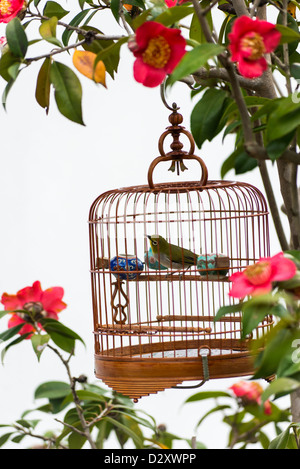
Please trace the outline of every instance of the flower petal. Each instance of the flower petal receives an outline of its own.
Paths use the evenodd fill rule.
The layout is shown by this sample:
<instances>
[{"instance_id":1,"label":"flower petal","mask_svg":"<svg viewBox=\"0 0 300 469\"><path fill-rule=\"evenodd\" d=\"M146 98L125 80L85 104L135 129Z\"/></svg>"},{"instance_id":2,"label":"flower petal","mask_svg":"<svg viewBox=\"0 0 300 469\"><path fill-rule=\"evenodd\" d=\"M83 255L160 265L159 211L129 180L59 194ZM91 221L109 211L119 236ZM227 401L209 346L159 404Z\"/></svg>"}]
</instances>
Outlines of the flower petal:
<instances>
[{"instance_id":1,"label":"flower petal","mask_svg":"<svg viewBox=\"0 0 300 469\"><path fill-rule=\"evenodd\" d=\"M171 49L171 55L169 60L164 68L167 74L171 73L180 61L186 52L185 47L186 49L186 42L179 29L167 29L162 35L166 40L168 42Z\"/></svg>"},{"instance_id":2,"label":"flower petal","mask_svg":"<svg viewBox=\"0 0 300 469\"><path fill-rule=\"evenodd\" d=\"M137 28L135 36L136 42L139 48L134 54L140 54L147 48L149 40L154 37L159 35L167 28L161 24L157 22L153 21L145 21L141 26Z\"/></svg>"},{"instance_id":3,"label":"flower petal","mask_svg":"<svg viewBox=\"0 0 300 469\"><path fill-rule=\"evenodd\" d=\"M22 309L23 304L20 304L19 300L17 296L18 295L10 295L4 292L1 298L1 302L4 306L6 311L12 311L16 309Z\"/></svg>"},{"instance_id":4,"label":"flower petal","mask_svg":"<svg viewBox=\"0 0 300 469\"><path fill-rule=\"evenodd\" d=\"M52 287L42 292L41 298L40 300L46 312L53 312L57 313L61 311L66 308L67 305L62 301L61 301L63 297L64 293L64 291L62 287Z\"/></svg>"},{"instance_id":5,"label":"flower petal","mask_svg":"<svg viewBox=\"0 0 300 469\"><path fill-rule=\"evenodd\" d=\"M150 87L155 87L162 83L166 75L165 69L157 69L143 62L142 58L137 58L134 64L133 71L134 69L134 77L137 82L141 83L145 86Z\"/></svg>"},{"instance_id":6,"label":"flower petal","mask_svg":"<svg viewBox=\"0 0 300 469\"><path fill-rule=\"evenodd\" d=\"M4 10L3 13L0 13L0 23L7 23L16 16L23 7L25 2L24 0L10 0L11 6L11 7L5 14Z\"/></svg>"},{"instance_id":7,"label":"flower petal","mask_svg":"<svg viewBox=\"0 0 300 469\"><path fill-rule=\"evenodd\" d=\"M232 286L230 290L229 295L230 297L239 298L243 298L246 296L251 295L255 287L248 280L245 275L241 272L237 272L230 276L230 281L232 281Z\"/></svg>"},{"instance_id":8,"label":"flower petal","mask_svg":"<svg viewBox=\"0 0 300 469\"><path fill-rule=\"evenodd\" d=\"M36 302L41 300L42 291L40 282L38 281L37 281L33 283L32 287L26 287L22 289L17 292L17 296L21 304L23 305L28 302Z\"/></svg>"},{"instance_id":9,"label":"flower petal","mask_svg":"<svg viewBox=\"0 0 300 469\"><path fill-rule=\"evenodd\" d=\"M266 52L269 53L275 50L279 44L280 43L281 33L275 29L266 34L263 38Z\"/></svg>"},{"instance_id":10,"label":"flower petal","mask_svg":"<svg viewBox=\"0 0 300 469\"><path fill-rule=\"evenodd\" d=\"M282 281L290 279L294 277L296 273L297 269L295 264L292 260L285 258L283 253L281 252L274 256L269 259L270 262L272 267L272 281Z\"/></svg>"},{"instance_id":11,"label":"flower petal","mask_svg":"<svg viewBox=\"0 0 300 469\"><path fill-rule=\"evenodd\" d=\"M20 335L23 335L28 333L35 332L35 331L34 327L30 324L27 323L21 318L16 314L13 314L9 320L8 323L8 328L12 328L16 326L24 323L24 325L19 332ZM28 336L27 339L30 339L31 336Z\"/></svg>"},{"instance_id":12,"label":"flower petal","mask_svg":"<svg viewBox=\"0 0 300 469\"><path fill-rule=\"evenodd\" d=\"M267 63L264 57L259 58L261 59L255 60L251 60L241 59L238 63L238 69L241 75L245 77L246 78L256 78L261 76L268 67Z\"/></svg>"}]
</instances>

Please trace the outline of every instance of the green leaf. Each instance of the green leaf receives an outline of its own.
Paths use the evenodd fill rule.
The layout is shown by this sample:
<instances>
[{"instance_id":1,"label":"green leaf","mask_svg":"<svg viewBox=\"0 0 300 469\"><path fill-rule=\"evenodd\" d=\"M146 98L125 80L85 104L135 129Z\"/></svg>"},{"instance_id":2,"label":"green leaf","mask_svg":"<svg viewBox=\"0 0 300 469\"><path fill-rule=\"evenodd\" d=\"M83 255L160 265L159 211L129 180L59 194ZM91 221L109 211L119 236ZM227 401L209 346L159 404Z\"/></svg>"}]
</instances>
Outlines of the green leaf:
<instances>
[{"instance_id":1,"label":"green leaf","mask_svg":"<svg viewBox=\"0 0 300 469\"><path fill-rule=\"evenodd\" d=\"M298 64L292 64L290 68L290 72L292 77L298 80L300 80L300 65Z\"/></svg>"},{"instance_id":2,"label":"green leaf","mask_svg":"<svg viewBox=\"0 0 300 469\"><path fill-rule=\"evenodd\" d=\"M120 6L121 0L111 0L110 4L111 10L113 14L113 15L118 23L119 23L120 13Z\"/></svg>"},{"instance_id":3,"label":"green leaf","mask_svg":"<svg viewBox=\"0 0 300 469\"><path fill-rule=\"evenodd\" d=\"M267 377L277 373L277 370L280 366L281 362L287 354L293 351L292 345L294 340L298 340L300 337L300 332L291 328L287 327L284 321L281 321L269 331L268 335L265 339L265 343L264 350L257 357L255 365L256 369L253 377L254 379Z\"/></svg>"},{"instance_id":4,"label":"green leaf","mask_svg":"<svg viewBox=\"0 0 300 469\"><path fill-rule=\"evenodd\" d=\"M234 165L235 173L238 174L243 174L247 172L252 170L257 167L257 162L254 158L250 157L246 151L242 151L238 153L237 153L235 157Z\"/></svg>"},{"instance_id":5,"label":"green leaf","mask_svg":"<svg viewBox=\"0 0 300 469\"><path fill-rule=\"evenodd\" d=\"M226 92L222 90L212 88L206 91L203 96L194 108L191 114L191 130L198 148L200 148L206 139L210 141L216 136L216 130L222 117L227 96Z\"/></svg>"},{"instance_id":6,"label":"green leaf","mask_svg":"<svg viewBox=\"0 0 300 469\"><path fill-rule=\"evenodd\" d=\"M107 416L102 419L104 420L111 423L112 425L123 432L134 441L135 445L139 448L143 448L143 441L140 435L127 426L123 424L117 420Z\"/></svg>"},{"instance_id":7,"label":"green leaf","mask_svg":"<svg viewBox=\"0 0 300 469\"><path fill-rule=\"evenodd\" d=\"M38 359L39 361L41 356L41 355L44 350L46 347L50 339L50 335L46 334L34 334L31 338L31 342L35 353Z\"/></svg>"},{"instance_id":8,"label":"green leaf","mask_svg":"<svg viewBox=\"0 0 300 469\"><path fill-rule=\"evenodd\" d=\"M35 94L36 100L41 107L45 109L47 114L48 114L50 102L50 91L51 85L50 78L51 60L50 58L46 58L41 67L38 75Z\"/></svg>"},{"instance_id":9,"label":"green leaf","mask_svg":"<svg viewBox=\"0 0 300 469\"><path fill-rule=\"evenodd\" d=\"M1 355L1 360L3 364L4 358L7 352L11 347L16 345L25 340L30 336L30 333L26 333L21 335L13 341L11 342L2 350Z\"/></svg>"},{"instance_id":10,"label":"green leaf","mask_svg":"<svg viewBox=\"0 0 300 469\"><path fill-rule=\"evenodd\" d=\"M10 312L8 311L0 311L0 319L5 316Z\"/></svg>"},{"instance_id":11,"label":"green leaf","mask_svg":"<svg viewBox=\"0 0 300 469\"><path fill-rule=\"evenodd\" d=\"M6 36L9 47L12 53L17 57L24 58L26 54L28 46L28 42L26 34L21 24L19 18L15 17L7 24L6 31Z\"/></svg>"},{"instance_id":12,"label":"green leaf","mask_svg":"<svg viewBox=\"0 0 300 469\"><path fill-rule=\"evenodd\" d=\"M285 394L290 393L294 391L300 387L300 382L290 378L285 377L281 377L273 381L263 392L261 396L262 401L264 402L270 398L270 396L280 394Z\"/></svg>"},{"instance_id":13,"label":"green leaf","mask_svg":"<svg viewBox=\"0 0 300 469\"><path fill-rule=\"evenodd\" d=\"M231 409L231 406L227 405L219 405L214 408L210 410L200 419L196 425L196 428L198 428L203 422L206 418L214 413L221 411L223 411L227 409Z\"/></svg>"},{"instance_id":14,"label":"green leaf","mask_svg":"<svg viewBox=\"0 0 300 469\"><path fill-rule=\"evenodd\" d=\"M56 37L56 29L58 21L57 17L53 17L48 20L43 22L40 26L39 30L41 37L52 44L62 47L61 43L60 42Z\"/></svg>"},{"instance_id":15,"label":"green leaf","mask_svg":"<svg viewBox=\"0 0 300 469\"><path fill-rule=\"evenodd\" d=\"M214 319L215 322L220 320L223 317L228 314L237 313L242 311L243 302L238 304L235 304L221 307L218 311Z\"/></svg>"},{"instance_id":16,"label":"green leaf","mask_svg":"<svg viewBox=\"0 0 300 469\"><path fill-rule=\"evenodd\" d=\"M257 166L257 161L253 158L248 155L244 149L242 145L238 147L234 151L223 163L221 169L221 177L223 178L230 170L235 169L236 174L240 174L244 173L253 169Z\"/></svg>"},{"instance_id":17,"label":"green leaf","mask_svg":"<svg viewBox=\"0 0 300 469\"><path fill-rule=\"evenodd\" d=\"M268 449L286 449L289 440L290 430L290 424L285 431L284 431L274 439L271 442Z\"/></svg>"},{"instance_id":18,"label":"green leaf","mask_svg":"<svg viewBox=\"0 0 300 469\"><path fill-rule=\"evenodd\" d=\"M169 8L155 18L155 21L160 23L164 25L164 26L168 26L172 25L182 19L194 13L194 8L190 6L180 5L181 6L176 6Z\"/></svg>"},{"instance_id":19,"label":"green leaf","mask_svg":"<svg viewBox=\"0 0 300 469\"><path fill-rule=\"evenodd\" d=\"M80 400L85 401L89 401L98 402L102 403L107 402L107 398L97 393L85 390L79 390L78 389L77 394ZM69 403L73 402L73 396L74 395L70 394L63 400L63 405L69 404Z\"/></svg>"},{"instance_id":20,"label":"green leaf","mask_svg":"<svg viewBox=\"0 0 300 469\"><path fill-rule=\"evenodd\" d=\"M60 322L54 319L49 318L45 318L40 321L46 331L54 331L66 337L68 337L72 339L81 341L84 345L84 342L82 338L75 332Z\"/></svg>"},{"instance_id":21,"label":"green leaf","mask_svg":"<svg viewBox=\"0 0 300 469\"><path fill-rule=\"evenodd\" d=\"M280 138L287 135L296 130L296 129L300 124L300 103L294 102L292 96L279 100L277 106L271 113L268 120L267 127L267 138L269 142Z\"/></svg>"},{"instance_id":22,"label":"green leaf","mask_svg":"<svg viewBox=\"0 0 300 469\"><path fill-rule=\"evenodd\" d=\"M40 385L35 391L34 398L37 399L45 398L50 399L54 399L63 397L67 396L70 392L70 385L64 382L58 381L52 381L50 382L46 382Z\"/></svg>"},{"instance_id":23,"label":"green leaf","mask_svg":"<svg viewBox=\"0 0 300 469\"><path fill-rule=\"evenodd\" d=\"M8 82L11 80L10 67L18 62L19 66L21 64L21 60L22 59L18 58L9 51L2 55L0 59L0 76L5 80Z\"/></svg>"},{"instance_id":24,"label":"green leaf","mask_svg":"<svg viewBox=\"0 0 300 469\"><path fill-rule=\"evenodd\" d=\"M268 143L266 147L266 150L270 159L273 161L277 160L279 158L289 145L293 138L295 133L295 131L290 132L292 133L287 134L282 137L278 139L273 140Z\"/></svg>"},{"instance_id":25,"label":"green leaf","mask_svg":"<svg viewBox=\"0 0 300 469\"><path fill-rule=\"evenodd\" d=\"M190 51L186 53L171 75L168 80L168 84L172 85L172 84L186 76L191 74L197 70L201 67L205 65L208 60L216 55L220 54L224 49L222 46L215 44L205 43L201 44Z\"/></svg>"},{"instance_id":26,"label":"green leaf","mask_svg":"<svg viewBox=\"0 0 300 469\"><path fill-rule=\"evenodd\" d=\"M124 37L102 49L100 49L95 60L94 64L94 68L96 68L97 64L101 59L104 63L107 68L108 73L113 77L115 72L117 72L119 63L120 55L120 47L128 41L128 37Z\"/></svg>"},{"instance_id":27,"label":"green leaf","mask_svg":"<svg viewBox=\"0 0 300 469\"><path fill-rule=\"evenodd\" d=\"M76 432L72 432L68 437L69 449L74 450L81 449L87 440L86 437Z\"/></svg>"},{"instance_id":28,"label":"green leaf","mask_svg":"<svg viewBox=\"0 0 300 469\"><path fill-rule=\"evenodd\" d=\"M296 31L287 26L282 25L277 23L276 28L281 34L280 44L295 42L299 42L300 38L300 36L299 32Z\"/></svg>"},{"instance_id":29,"label":"green leaf","mask_svg":"<svg viewBox=\"0 0 300 469\"><path fill-rule=\"evenodd\" d=\"M206 42L205 34L204 34L203 30L196 13L194 13L192 19L190 27L190 31L189 35L190 39L194 40L202 44ZM213 29L212 15L210 9L206 15L206 19L211 30ZM201 2L201 4L202 8L206 8L210 4L210 0L205 0Z\"/></svg>"},{"instance_id":30,"label":"green leaf","mask_svg":"<svg viewBox=\"0 0 300 469\"><path fill-rule=\"evenodd\" d=\"M6 109L7 97L12 87L16 80L12 79L6 85L2 95L2 104L5 111Z\"/></svg>"},{"instance_id":31,"label":"green leaf","mask_svg":"<svg viewBox=\"0 0 300 469\"><path fill-rule=\"evenodd\" d=\"M77 14L69 23L70 26L74 26L75 27L79 26L81 22L87 15L90 11L90 9L86 9L88 10L84 10ZM66 45L67 47L70 38L74 31L66 29L62 35L62 41L65 47Z\"/></svg>"},{"instance_id":32,"label":"green leaf","mask_svg":"<svg viewBox=\"0 0 300 469\"><path fill-rule=\"evenodd\" d=\"M49 18L54 16L59 19L60 19L67 15L70 12L62 8L57 2L53 1L48 1L45 6L43 12L43 16L49 17Z\"/></svg>"},{"instance_id":33,"label":"green leaf","mask_svg":"<svg viewBox=\"0 0 300 469\"><path fill-rule=\"evenodd\" d=\"M204 391L195 394L186 399L185 403L189 403L198 401L212 398L227 397L231 397L230 393L225 392L221 391Z\"/></svg>"},{"instance_id":34,"label":"green leaf","mask_svg":"<svg viewBox=\"0 0 300 469\"><path fill-rule=\"evenodd\" d=\"M273 306L266 303L261 303L261 304L254 302L249 301L243 308L242 327L242 338L244 338L250 334L263 320L267 316L271 314Z\"/></svg>"},{"instance_id":35,"label":"green leaf","mask_svg":"<svg viewBox=\"0 0 300 469\"><path fill-rule=\"evenodd\" d=\"M0 447L1 447L8 441L11 436L15 434L15 432L12 432L8 433L1 435L0 440Z\"/></svg>"},{"instance_id":36,"label":"green leaf","mask_svg":"<svg viewBox=\"0 0 300 469\"><path fill-rule=\"evenodd\" d=\"M24 323L18 325L8 329L2 333L0 335L0 342L2 342L6 341L10 339L20 331L24 325Z\"/></svg>"},{"instance_id":37,"label":"green leaf","mask_svg":"<svg viewBox=\"0 0 300 469\"><path fill-rule=\"evenodd\" d=\"M58 62L52 62L50 73L50 78L55 90L55 98L58 108L62 115L75 122L84 125L82 117L82 89L80 81L72 70L67 66Z\"/></svg>"}]
</instances>

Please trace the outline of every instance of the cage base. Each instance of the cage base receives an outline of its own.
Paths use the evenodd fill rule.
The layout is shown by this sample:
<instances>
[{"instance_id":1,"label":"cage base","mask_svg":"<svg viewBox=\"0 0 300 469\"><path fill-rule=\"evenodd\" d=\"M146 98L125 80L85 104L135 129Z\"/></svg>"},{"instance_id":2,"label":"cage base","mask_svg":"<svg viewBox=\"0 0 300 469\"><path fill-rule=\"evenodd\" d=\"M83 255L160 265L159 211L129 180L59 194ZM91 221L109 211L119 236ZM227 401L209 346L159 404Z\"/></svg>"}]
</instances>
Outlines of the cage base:
<instances>
[{"instance_id":1,"label":"cage base","mask_svg":"<svg viewBox=\"0 0 300 469\"><path fill-rule=\"evenodd\" d=\"M201 356L195 357L150 358L111 356L100 354L95 354L95 376L103 381L104 383L115 391L135 400L181 384L185 381L200 381L204 379L203 373L202 360ZM228 349L226 354L214 355L208 356L209 379L237 377L245 376L253 374L253 358L248 351L235 351L235 353L228 353Z\"/></svg>"}]
</instances>

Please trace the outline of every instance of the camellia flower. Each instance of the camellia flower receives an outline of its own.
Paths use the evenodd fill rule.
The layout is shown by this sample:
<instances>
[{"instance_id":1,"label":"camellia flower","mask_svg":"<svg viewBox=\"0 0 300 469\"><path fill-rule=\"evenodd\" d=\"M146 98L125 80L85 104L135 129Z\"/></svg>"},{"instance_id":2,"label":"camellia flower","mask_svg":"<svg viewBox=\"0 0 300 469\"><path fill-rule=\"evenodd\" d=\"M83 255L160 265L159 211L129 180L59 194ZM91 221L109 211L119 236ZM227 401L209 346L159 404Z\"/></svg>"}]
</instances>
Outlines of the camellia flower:
<instances>
[{"instance_id":1,"label":"camellia flower","mask_svg":"<svg viewBox=\"0 0 300 469\"><path fill-rule=\"evenodd\" d=\"M23 0L0 0L0 22L5 23L7 23L15 17L22 9L24 5L25 1Z\"/></svg>"},{"instance_id":2,"label":"camellia flower","mask_svg":"<svg viewBox=\"0 0 300 469\"><path fill-rule=\"evenodd\" d=\"M168 28L161 24L154 21L149 21L142 24L136 31L135 38L129 41L128 46L136 58L134 65L134 77L136 81L148 87L155 87L162 83L167 74L171 73L185 53L186 42L179 29Z\"/></svg>"},{"instance_id":3,"label":"camellia flower","mask_svg":"<svg viewBox=\"0 0 300 469\"><path fill-rule=\"evenodd\" d=\"M184 3L191 1L189 0L165 0L166 5L170 8L171 7L183 4Z\"/></svg>"},{"instance_id":4,"label":"camellia flower","mask_svg":"<svg viewBox=\"0 0 300 469\"><path fill-rule=\"evenodd\" d=\"M4 306L6 311L12 311L12 315L8 323L8 327L11 328L24 323L24 325L19 332L20 335L35 332L34 322L38 322L39 319L48 317L57 320L59 312L66 308L66 304L62 300L64 293L63 287L54 287L44 290L42 290L40 282L36 280L31 287L26 287L18 291L16 295L10 295L6 293L2 294L1 302Z\"/></svg>"},{"instance_id":5,"label":"camellia flower","mask_svg":"<svg viewBox=\"0 0 300 469\"><path fill-rule=\"evenodd\" d=\"M241 16L235 20L231 33L228 36L230 42L229 47L231 54L231 60L237 63L240 74L247 78L256 78L262 75L268 66L264 55L275 50L280 42L281 33L277 31L275 25L266 21L251 18L247 16Z\"/></svg>"},{"instance_id":6,"label":"camellia flower","mask_svg":"<svg viewBox=\"0 0 300 469\"><path fill-rule=\"evenodd\" d=\"M2 36L1 38L0 36L0 52L2 56L7 50L8 49L6 36Z\"/></svg>"},{"instance_id":7,"label":"camellia flower","mask_svg":"<svg viewBox=\"0 0 300 469\"><path fill-rule=\"evenodd\" d=\"M241 381L237 383L228 388L232 390L236 397L238 397L244 406L254 404L261 405L261 395L264 389L257 382L245 381ZM272 413L270 402L267 400L264 404L264 413L268 415Z\"/></svg>"},{"instance_id":8,"label":"camellia flower","mask_svg":"<svg viewBox=\"0 0 300 469\"><path fill-rule=\"evenodd\" d=\"M243 298L248 295L255 295L267 293L272 290L272 282L278 282L290 279L294 277L297 271L295 263L292 260L285 258L283 252L281 252L274 256L267 258L262 258L256 263L247 267L244 271L235 273L231 275L230 280L232 283L232 287L229 293L229 296L237 298Z\"/></svg>"}]
</instances>

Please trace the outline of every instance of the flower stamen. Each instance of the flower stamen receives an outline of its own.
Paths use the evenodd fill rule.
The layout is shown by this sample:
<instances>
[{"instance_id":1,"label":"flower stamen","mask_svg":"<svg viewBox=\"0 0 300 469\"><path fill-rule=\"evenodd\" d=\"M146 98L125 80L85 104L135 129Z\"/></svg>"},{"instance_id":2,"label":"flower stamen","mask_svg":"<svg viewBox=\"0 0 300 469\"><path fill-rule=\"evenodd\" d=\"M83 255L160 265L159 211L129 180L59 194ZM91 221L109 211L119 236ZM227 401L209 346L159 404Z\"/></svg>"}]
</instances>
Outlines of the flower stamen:
<instances>
[{"instance_id":1,"label":"flower stamen","mask_svg":"<svg viewBox=\"0 0 300 469\"><path fill-rule=\"evenodd\" d=\"M0 0L0 14L3 15L11 14L13 10L11 1L9 0Z\"/></svg>"},{"instance_id":2,"label":"flower stamen","mask_svg":"<svg viewBox=\"0 0 300 469\"><path fill-rule=\"evenodd\" d=\"M272 272L272 268L270 262L266 261L262 261L247 267L244 272L245 275L251 284L256 285L260 285L268 281L270 278Z\"/></svg>"},{"instance_id":3,"label":"flower stamen","mask_svg":"<svg viewBox=\"0 0 300 469\"><path fill-rule=\"evenodd\" d=\"M169 44L164 37L158 36L151 39L150 40L146 49L142 55L144 62L156 68L163 68L168 62L170 58L171 54L171 49Z\"/></svg>"},{"instance_id":4,"label":"flower stamen","mask_svg":"<svg viewBox=\"0 0 300 469\"><path fill-rule=\"evenodd\" d=\"M247 58L249 60L257 60L262 57L265 53L266 51L263 39L261 35L257 33L253 32L246 35L242 38L241 43L241 48L246 51L250 49L251 53Z\"/></svg>"}]
</instances>

